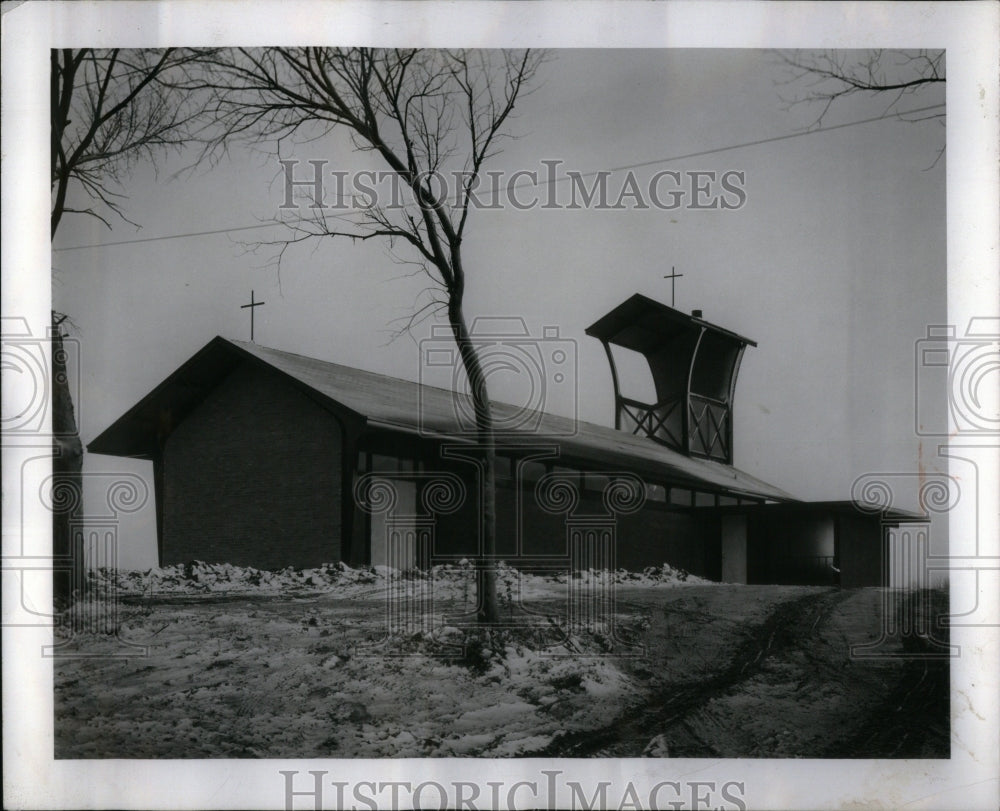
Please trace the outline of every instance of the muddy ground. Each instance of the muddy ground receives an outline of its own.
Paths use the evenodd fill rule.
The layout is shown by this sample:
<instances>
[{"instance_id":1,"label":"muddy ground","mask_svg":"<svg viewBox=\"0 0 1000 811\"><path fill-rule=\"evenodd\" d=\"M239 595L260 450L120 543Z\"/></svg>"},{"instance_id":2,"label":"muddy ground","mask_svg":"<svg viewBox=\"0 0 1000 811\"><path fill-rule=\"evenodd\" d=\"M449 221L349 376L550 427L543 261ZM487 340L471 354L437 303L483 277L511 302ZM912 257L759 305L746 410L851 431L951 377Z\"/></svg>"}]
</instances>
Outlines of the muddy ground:
<instances>
[{"instance_id":1,"label":"muddy ground","mask_svg":"<svg viewBox=\"0 0 1000 811\"><path fill-rule=\"evenodd\" d=\"M119 637L92 630L62 631L70 657L55 659L55 755L59 758L563 756L570 757L714 757L945 758L950 755L948 660L926 656L932 650L921 636L883 639L883 592L878 589L843 590L807 587L688 585L671 588L620 585L615 592L613 631L564 636L559 628L567 608L563 593L535 592L507 608L515 627L481 648L460 626L468 604L453 596L435 602L433 631L385 637L389 616L384 595L369 593L343 598L332 592L125 595L118 608ZM944 610L944 596L937 593L908 598L923 613ZM879 657L851 656L851 647L878 642Z\"/></svg>"}]
</instances>

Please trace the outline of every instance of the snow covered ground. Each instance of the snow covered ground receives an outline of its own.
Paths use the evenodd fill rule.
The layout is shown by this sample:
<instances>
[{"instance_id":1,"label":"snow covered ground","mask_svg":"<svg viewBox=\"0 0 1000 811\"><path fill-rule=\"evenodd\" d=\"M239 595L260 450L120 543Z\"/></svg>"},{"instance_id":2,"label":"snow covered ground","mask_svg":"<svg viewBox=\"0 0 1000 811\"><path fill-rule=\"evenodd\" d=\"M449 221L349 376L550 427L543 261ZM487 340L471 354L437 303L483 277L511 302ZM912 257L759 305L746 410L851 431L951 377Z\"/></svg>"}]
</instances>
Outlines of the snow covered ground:
<instances>
[{"instance_id":1,"label":"snow covered ground","mask_svg":"<svg viewBox=\"0 0 1000 811\"><path fill-rule=\"evenodd\" d=\"M207 563L198 561L139 571L104 569L93 570L89 575L100 588L112 588L123 594L208 593L243 593L274 594L336 589L337 595L343 597L369 597L391 588L413 588L412 584L428 587L445 598L464 597L474 586L474 568L468 560L456 564L438 565L427 571L413 570L401 572L384 566L352 568L341 562L303 569L290 568L275 572L223 563ZM591 570L574 574L572 579L582 585L614 584L653 587L706 584L710 582L664 563L638 574L621 569L613 572ZM552 596L572 578L567 572L539 575L519 571L501 562L497 566L499 586L503 592L518 591L525 596Z\"/></svg>"},{"instance_id":2,"label":"snow covered ground","mask_svg":"<svg viewBox=\"0 0 1000 811\"><path fill-rule=\"evenodd\" d=\"M56 664L56 757L372 757L673 755L822 756L861 739L866 718L881 708L908 673L902 661L852 663L846 645L876 639L879 631L879 590L841 591L817 588L710 585L665 566L635 576L624 572L539 576L501 567L499 591L507 627L485 641L474 627L473 567L461 564L416 574L328 565L311 570L270 573L224 565L195 564L143 572L96 572L92 600L81 602L57 633L66 645Z\"/></svg>"}]
</instances>

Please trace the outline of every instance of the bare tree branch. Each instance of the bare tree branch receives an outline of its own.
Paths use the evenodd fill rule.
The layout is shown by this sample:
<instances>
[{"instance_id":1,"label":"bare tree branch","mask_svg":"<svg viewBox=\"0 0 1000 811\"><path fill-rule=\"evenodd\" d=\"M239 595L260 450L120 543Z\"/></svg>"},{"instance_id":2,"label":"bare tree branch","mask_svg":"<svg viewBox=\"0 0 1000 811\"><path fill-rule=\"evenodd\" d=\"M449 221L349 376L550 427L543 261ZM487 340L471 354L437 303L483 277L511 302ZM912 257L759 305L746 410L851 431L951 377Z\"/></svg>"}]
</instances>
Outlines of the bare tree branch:
<instances>
[{"instance_id":1,"label":"bare tree branch","mask_svg":"<svg viewBox=\"0 0 1000 811\"><path fill-rule=\"evenodd\" d=\"M127 221L118 202L123 198L122 179L138 160L153 160L161 150L182 149L197 130L204 111L194 98L172 88L171 77L181 75L212 52L182 49L138 50L61 49L51 51L51 182L52 188L51 233L54 237L64 213L84 213L95 217L111 227L107 218L97 210L67 208L67 197L74 183L79 184L96 205Z\"/></svg>"},{"instance_id":2,"label":"bare tree branch","mask_svg":"<svg viewBox=\"0 0 1000 811\"><path fill-rule=\"evenodd\" d=\"M813 127L821 126L824 118L837 101L853 95L884 96L886 100L885 115L895 114L902 99L926 87L946 82L944 50L891 51L876 50L867 52L845 51L775 51L776 60L787 68L788 76L782 84L794 94L783 98L787 106L810 105L818 107L819 111L812 123Z\"/></svg>"}]
</instances>

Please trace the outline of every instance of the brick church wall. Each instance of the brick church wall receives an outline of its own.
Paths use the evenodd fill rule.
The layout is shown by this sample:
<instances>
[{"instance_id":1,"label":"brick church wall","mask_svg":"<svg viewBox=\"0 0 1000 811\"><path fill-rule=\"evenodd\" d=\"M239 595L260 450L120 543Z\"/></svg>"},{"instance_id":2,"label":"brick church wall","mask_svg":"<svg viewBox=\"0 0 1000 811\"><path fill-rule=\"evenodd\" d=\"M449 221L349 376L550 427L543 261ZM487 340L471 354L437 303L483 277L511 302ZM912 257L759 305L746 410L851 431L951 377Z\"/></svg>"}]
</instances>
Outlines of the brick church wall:
<instances>
[{"instance_id":1,"label":"brick church wall","mask_svg":"<svg viewBox=\"0 0 1000 811\"><path fill-rule=\"evenodd\" d=\"M721 552L719 519L712 509L681 512L654 507L647 507L637 513L620 517L619 522L619 540L616 566L634 571L666 563L707 579L719 580L721 576Z\"/></svg>"},{"instance_id":2,"label":"brick church wall","mask_svg":"<svg viewBox=\"0 0 1000 811\"><path fill-rule=\"evenodd\" d=\"M164 449L163 538L163 564L171 564L195 559L272 569L312 566L341 559L341 426L335 417L274 373L244 364L224 380L194 412L171 434Z\"/></svg>"},{"instance_id":3,"label":"brick church wall","mask_svg":"<svg viewBox=\"0 0 1000 811\"><path fill-rule=\"evenodd\" d=\"M618 516L616 523L615 567L637 571L666 562L702 577L718 580L721 566L718 516L711 510L673 510L648 504L636 514ZM514 486L508 484L499 486L497 494L497 552L500 557L527 567L531 561L518 557L517 524L522 532L520 552L528 557L569 557L566 515L547 512L540 507L529 485L522 493L521 508L523 515L518 523ZM478 501L474 496L475 488L470 480L468 490L470 497L460 510L438 518L434 553L438 563L463 556L476 556ZM577 510L582 514L602 515L605 511L600 497L590 493L583 493Z\"/></svg>"}]
</instances>

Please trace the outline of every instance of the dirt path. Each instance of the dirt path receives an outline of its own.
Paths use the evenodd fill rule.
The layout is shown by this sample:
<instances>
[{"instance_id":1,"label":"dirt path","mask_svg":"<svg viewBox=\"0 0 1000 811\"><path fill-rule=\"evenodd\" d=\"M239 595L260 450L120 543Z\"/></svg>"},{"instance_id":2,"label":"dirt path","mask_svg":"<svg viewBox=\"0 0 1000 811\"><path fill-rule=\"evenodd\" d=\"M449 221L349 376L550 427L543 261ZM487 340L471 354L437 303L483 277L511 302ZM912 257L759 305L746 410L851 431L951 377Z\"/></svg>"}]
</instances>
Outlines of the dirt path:
<instances>
[{"instance_id":1,"label":"dirt path","mask_svg":"<svg viewBox=\"0 0 1000 811\"><path fill-rule=\"evenodd\" d=\"M644 755L652 740L659 738L659 745L668 749L671 757L711 757L720 754L701 738L687 718L710 701L758 673L767 659L812 637L820 623L848 593L837 590L826 590L818 593L810 593L777 605L762 623L749 629L747 637L734 651L729 665L711 677L688 684L667 684L645 704L604 729L569 733L559 736L536 756L565 757L635 757Z\"/></svg>"},{"instance_id":2,"label":"dirt path","mask_svg":"<svg viewBox=\"0 0 1000 811\"><path fill-rule=\"evenodd\" d=\"M918 634L907 637L903 645L910 654L919 657L905 660L899 683L868 716L868 722L859 729L854 736L839 746L831 746L826 757L849 758L896 757L905 758L950 757L950 660L947 656L947 628L934 631L935 642ZM931 592L930 597L931 606L926 608L933 618L948 613L946 598L941 592ZM907 613L920 610L908 603L900 608ZM909 595L909 602L916 600L915 595Z\"/></svg>"}]
</instances>

